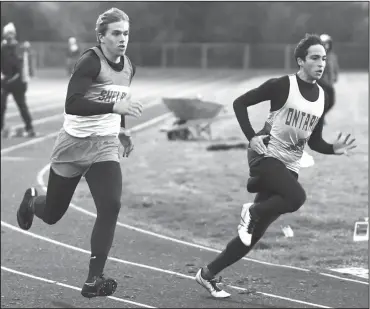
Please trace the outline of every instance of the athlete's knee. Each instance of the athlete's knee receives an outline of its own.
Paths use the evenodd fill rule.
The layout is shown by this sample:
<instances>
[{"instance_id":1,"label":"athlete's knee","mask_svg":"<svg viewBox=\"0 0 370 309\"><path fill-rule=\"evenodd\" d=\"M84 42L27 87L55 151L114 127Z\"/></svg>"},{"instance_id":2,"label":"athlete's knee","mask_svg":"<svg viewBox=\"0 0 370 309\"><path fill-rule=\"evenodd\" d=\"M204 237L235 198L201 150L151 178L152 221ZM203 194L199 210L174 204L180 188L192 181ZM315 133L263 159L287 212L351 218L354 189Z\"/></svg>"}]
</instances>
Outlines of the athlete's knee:
<instances>
[{"instance_id":1,"label":"athlete's knee","mask_svg":"<svg viewBox=\"0 0 370 309\"><path fill-rule=\"evenodd\" d=\"M118 198L114 198L110 199L109 204L109 208L113 216L118 217L119 211L120 213L121 205L120 197L116 197Z\"/></svg>"},{"instance_id":2,"label":"athlete's knee","mask_svg":"<svg viewBox=\"0 0 370 309\"><path fill-rule=\"evenodd\" d=\"M247 182L247 191L250 193L256 193L262 191L263 187L262 181L261 181L260 177L256 176L254 177L250 177Z\"/></svg>"},{"instance_id":3,"label":"athlete's knee","mask_svg":"<svg viewBox=\"0 0 370 309\"><path fill-rule=\"evenodd\" d=\"M61 216L44 215L43 219L42 217L43 222L44 222L49 225L53 225L57 223L61 218Z\"/></svg>"},{"instance_id":4,"label":"athlete's knee","mask_svg":"<svg viewBox=\"0 0 370 309\"><path fill-rule=\"evenodd\" d=\"M98 209L100 209L100 213L97 214L101 216L102 217L104 217L108 219L117 219L120 211L121 205L120 197L116 196L118 197L111 196L104 201L104 203L103 207L99 207Z\"/></svg>"},{"instance_id":5,"label":"athlete's knee","mask_svg":"<svg viewBox=\"0 0 370 309\"><path fill-rule=\"evenodd\" d=\"M294 212L298 210L304 204L306 200L306 193L304 189L302 188L295 190L294 192L289 199L289 203L290 207L289 212Z\"/></svg>"}]
</instances>

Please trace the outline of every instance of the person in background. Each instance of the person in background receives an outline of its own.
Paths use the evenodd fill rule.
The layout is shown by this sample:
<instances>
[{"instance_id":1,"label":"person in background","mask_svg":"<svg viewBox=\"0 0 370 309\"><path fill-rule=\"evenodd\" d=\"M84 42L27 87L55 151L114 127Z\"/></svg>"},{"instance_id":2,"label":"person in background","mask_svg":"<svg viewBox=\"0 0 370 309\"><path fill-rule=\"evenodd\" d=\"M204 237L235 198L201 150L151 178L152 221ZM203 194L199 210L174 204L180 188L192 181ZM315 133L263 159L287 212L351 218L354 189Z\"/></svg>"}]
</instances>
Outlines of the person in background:
<instances>
[{"instance_id":1,"label":"person in background","mask_svg":"<svg viewBox=\"0 0 370 309\"><path fill-rule=\"evenodd\" d=\"M68 40L67 61L66 59L67 72L68 76L71 76L72 72L77 60L79 59L80 55L80 49L77 43L77 41L75 37L70 37Z\"/></svg>"},{"instance_id":2,"label":"person in background","mask_svg":"<svg viewBox=\"0 0 370 309\"><path fill-rule=\"evenodd\" d=\"M321 78L317 83L323 88L327 95L328 103L328 108L326 112L327 113L332 109L335 104L335 90L334 85L338 80L339 71L338 58L336 54L333 50L333 41L331 37L327 34L323 34L319 36L323 43L326 50L327 56L326 66L323 74Z\"/></svg>"},{"instance_id":3,"label":"person in background","mask_svg":"<svg viewBox=\"0 0 370 309\"><path fill-rule=\"evenodd\" d=\"M10 23L4 26L3 33L4 39L1 44L1 135L4 137L9 137L11 133L9 129L5 127L5 115L8 95L11 93L17 105L24 123L25 127L17 131L17 136L32 137L36 136L32 123L32 119L26 102L26 93L29 79L33 72L31 68L30 54L29 50L30 46L29 42L22 45L16 40L16 29L13 23Z\"/></svg>"}]
</instances>

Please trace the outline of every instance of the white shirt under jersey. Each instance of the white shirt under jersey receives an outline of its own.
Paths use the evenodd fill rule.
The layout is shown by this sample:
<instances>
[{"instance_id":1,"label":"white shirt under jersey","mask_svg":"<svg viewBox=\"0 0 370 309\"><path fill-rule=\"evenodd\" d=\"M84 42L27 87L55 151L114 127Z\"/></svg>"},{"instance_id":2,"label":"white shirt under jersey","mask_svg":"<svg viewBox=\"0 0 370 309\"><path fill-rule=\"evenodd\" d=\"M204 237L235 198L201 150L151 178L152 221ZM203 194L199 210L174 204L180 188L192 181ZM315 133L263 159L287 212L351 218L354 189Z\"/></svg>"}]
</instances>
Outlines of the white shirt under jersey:
<instances>
[{"instance_id":1,"label":"white shirt under jersey","mask_svg":"<svg viewBox=\"0 0 370 309\"><path fill-rule=\"evenodd\" d=\"M284 163L288 169L298 173L300 168L300 160L303 154L304 147L307 142L324 111L325 99L323 90L319 85L319 96L317 100L313 102L307 100L301 95L296 77L295 75L289 75L290 86L289 90L289 94L286 102L282 108L276 111L270 112L267 122L271 127L270 136L270 140L267 146L267 151L264 157L272 157L277 159Z\"/></svg>"},{"instance_id":2,"label":"white shirt under jersey","mask_svg":"<svg viewBox=\"0 0 370 309\"><path fill-rule=\"evenodd\" d=\"M100 60L101 69L97 77L93 82L84 97L92 101L103 103L113 103L121 100L128 96L129 97L132 72L132 66L127 56L124 56L124 67L122 71L118 72L111 68L105 57L102 53L99 48L93 46L92 50L96 53ZM63 128L70 135L81 138L91 136L118 136L120 131L121 115L113 113L89 116L81 116L68 114L64 112L64 121Z\"/></svg>"}]
</instances>

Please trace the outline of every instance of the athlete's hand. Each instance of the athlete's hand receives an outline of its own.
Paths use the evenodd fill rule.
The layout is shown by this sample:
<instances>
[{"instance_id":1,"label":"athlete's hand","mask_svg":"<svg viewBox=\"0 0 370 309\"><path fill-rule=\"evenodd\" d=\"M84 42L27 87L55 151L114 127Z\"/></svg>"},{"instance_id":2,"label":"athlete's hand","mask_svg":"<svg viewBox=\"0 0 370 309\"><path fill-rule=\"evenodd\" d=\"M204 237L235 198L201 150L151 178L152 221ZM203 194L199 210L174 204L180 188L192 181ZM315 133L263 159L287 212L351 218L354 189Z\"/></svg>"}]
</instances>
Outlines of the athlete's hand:
<instances>
[{"instance_id":1,"label":"athlete's hand","mask_svg":"<svg viewBox=\"0 0 370 309\"><path fill-rule=\"evenodd\" d=\"M7 80L5 80L5 84L8 85L16 81L20 76L19 72L18 74L17 72L13 77Z\"/></svg>"},{"instance_id":2,"label":"athlete's hand","mask_svg":"<svg viewBox=\"0 0 370 309\"><path fill-rule=\"evenodd\" d=\"M118 136L119 139L121 143L124 148L123 155L121 156L125 157L128 157L133 150L134 148L132 137L129 135L123 130L121 130Z\"/></svg>"},{"instance_id":3,"label":"athlete's hand","mask_svg":"<svg viewBox=\"0 0 370 309\"><path fill-rule=\"evenodd\" d=\"M348 151L357 147L357 145L353 144L355 142L355 138L354 138L350 140L349 139L351 135L352 134L348 134L345 138L343 137L342 139L342 133L340 132L338 136L336 141L333 144L334 153L338 155L343 155L343 154L347 155Z\"/></svg>"},{"instance_id":4,"label":"athlete's hand","mask_svg":"<svg viewBox=\"0 0 370 309\"><path fill-rule=\"evenodd\" d=\"M113 107L113 112L122 115L127 115L132 116L137 118L141 116L143 109L143 105L138 101L132 101L130 98L126 99L126 98L122 100L115 103Z\"/></svg>"},{"instance_id":5,"label":"athlete's hand","mask_svg":"<svg viewBox=\"0 0 370 309\"><path fill-rule=\"evenodd\" d=\"M251 139L250 144L251 149L258 153L259 154L266 154L264 153L268 150L267 149L264 143L263 139L269 136L267 135L258 135L260 136L255 136Z\"/></svg>"}]
</instances>

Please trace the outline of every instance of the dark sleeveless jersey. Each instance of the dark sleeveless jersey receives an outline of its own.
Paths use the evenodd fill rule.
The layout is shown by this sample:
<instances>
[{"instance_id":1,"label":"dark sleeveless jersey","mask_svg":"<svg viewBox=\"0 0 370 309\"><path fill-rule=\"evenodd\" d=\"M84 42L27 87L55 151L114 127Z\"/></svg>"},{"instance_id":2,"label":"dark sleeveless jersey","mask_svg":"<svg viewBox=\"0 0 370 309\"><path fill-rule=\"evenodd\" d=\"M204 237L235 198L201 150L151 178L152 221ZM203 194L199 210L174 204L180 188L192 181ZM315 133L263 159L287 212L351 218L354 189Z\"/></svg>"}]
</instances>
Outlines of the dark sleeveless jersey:
<instances>
[{"instance_id":1,"label":"dark sleeveless jersey","mask_svg":"<svg viewBox=\"0 0 370 309\"><path fill-rule=\"evenodd\" d=\"M124 67L121 71L114 70L98 46L91 49L99 58L100 64L100 69L98 75L92 79L89 85L85 90L83 97L87 103L86 106L94 104L102 105L106 105L113 108L114 103L125 98L129 94L131 81L133 74L133 69L127 56L123 56ZM111 109L104 113L93 115L76 115L68 113L67 107L65 113L65 118L63 126L67 133L73 136L80 137L84 137L94 135L102 136L113 135L117 136L120 130L121 116L113 113ZM77 62L75 71L77 71L79 63Z\"/></svg>"}]
</instances>

